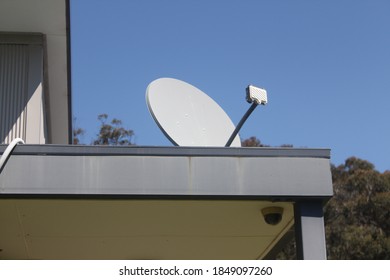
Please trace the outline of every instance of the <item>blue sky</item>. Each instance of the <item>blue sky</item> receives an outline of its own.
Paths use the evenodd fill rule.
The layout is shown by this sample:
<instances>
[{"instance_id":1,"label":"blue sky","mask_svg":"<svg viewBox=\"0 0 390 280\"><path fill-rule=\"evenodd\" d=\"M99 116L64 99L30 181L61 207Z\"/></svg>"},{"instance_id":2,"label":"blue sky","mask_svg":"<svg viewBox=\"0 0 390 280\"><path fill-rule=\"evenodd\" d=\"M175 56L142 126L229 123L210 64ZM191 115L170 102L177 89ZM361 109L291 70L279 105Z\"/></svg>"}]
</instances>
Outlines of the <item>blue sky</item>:
<instances>
[{"instance_id":1,"label":"blue sky","mask_svg":"<svg viewBox=\"0 0 390 280\"><path fill-rule=\"evenodd\" d=\"M145 89L150 82L161 77L170 77L184 80L205 92L219 104L236 125L249 106L245 99L245 87L250 84L265 88L268 93L268 104L257 109L245 124L240 133L242 140L251 136L257 136L263 143L271 145L291 144L295 147L331 148L332 163L341 164L348 156L356 156L371 161L380 172L390 168L390 1L383 0L367 1L329 1L191 0L142 0L71 0L72 86L73 111L76 126L84 128L87 132L81 140L89 145L98 130L97 115L103 113L122 120L125 127L135 130L136 145L168 146L172 145L161 132L148 112L145 100Z\"/></svg>"}]
</instances>

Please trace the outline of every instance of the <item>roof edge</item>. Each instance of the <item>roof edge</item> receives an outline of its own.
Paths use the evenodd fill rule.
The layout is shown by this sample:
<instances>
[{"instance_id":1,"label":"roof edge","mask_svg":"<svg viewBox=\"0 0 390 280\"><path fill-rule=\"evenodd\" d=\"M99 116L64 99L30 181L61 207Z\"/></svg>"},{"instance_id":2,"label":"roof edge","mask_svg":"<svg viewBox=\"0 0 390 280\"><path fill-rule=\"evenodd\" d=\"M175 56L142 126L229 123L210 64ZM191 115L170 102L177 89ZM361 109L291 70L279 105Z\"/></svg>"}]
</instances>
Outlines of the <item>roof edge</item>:
<instances>
[{"instance_id":1,"label":"roof edge","mask_svg":"<svg viewBox=\"0 0 390 280\"><path fill-rule=\"evenodd\" d=\"M52 155L75 156L162 156L174 156L217 157L290 157L313 158L321 158L330 159L330 149L324 148L317 149L311 148L293 148L277 147L273 148L267 147L171 147L149 146L98 146L76 145L18 145L13 152L14 155ZM0 145L0 153L6 149L6 145Z\"/></svg>"}]
</instances>

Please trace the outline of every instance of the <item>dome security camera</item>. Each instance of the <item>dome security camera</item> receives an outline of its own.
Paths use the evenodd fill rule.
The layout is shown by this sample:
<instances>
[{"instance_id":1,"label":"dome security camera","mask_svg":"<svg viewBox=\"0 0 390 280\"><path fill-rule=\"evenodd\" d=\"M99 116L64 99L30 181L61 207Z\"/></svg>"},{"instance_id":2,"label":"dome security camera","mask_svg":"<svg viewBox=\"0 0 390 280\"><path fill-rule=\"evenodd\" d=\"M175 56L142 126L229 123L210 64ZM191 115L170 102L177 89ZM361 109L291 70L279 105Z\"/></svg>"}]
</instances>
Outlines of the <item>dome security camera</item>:
<instances>
[{"instance_id":1,"label":"dome security camera","mask_svg":"<svg viewBox=\"0 0 390 280\"><path fill-rule=\"evenodd\" d=\"M276 225L280 223L282 219L283 215L283 208L281 207L266 207L261 210L263 217L265 221L268 225Z\"/></svg>"}]
</instances>

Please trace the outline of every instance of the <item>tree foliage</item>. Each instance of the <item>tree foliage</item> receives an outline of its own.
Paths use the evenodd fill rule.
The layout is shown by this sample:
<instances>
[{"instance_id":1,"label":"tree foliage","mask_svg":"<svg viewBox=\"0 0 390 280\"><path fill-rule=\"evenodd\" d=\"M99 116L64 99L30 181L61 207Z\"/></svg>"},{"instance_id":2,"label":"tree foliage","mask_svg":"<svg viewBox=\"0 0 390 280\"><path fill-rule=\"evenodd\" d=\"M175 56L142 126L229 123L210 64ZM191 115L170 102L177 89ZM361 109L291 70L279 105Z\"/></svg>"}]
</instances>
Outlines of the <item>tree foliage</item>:
<instances>
[{"instance_id":1,"label":"tree foliage","mask_svg":"<svg viewBox=\"0 0 390 280\"><path fill-rule=\"evenodd\" d=\"M132 138L134 134L133 130L125 129L122 125L122 121L115 118L110 121L112 122L107 122L108 116L107 114L102 114L97 117L100 122L100 128L97 137L93 142L94 145L134 145Z\"/></svg>"},{"instance_id":2,"label":"tree foliage","mask_svg":"<svg viewBox=\"0 0 390 280\"><path fill-rule=\"evenodd\" d=\"M78 145L81 144L80 136L81 137L85 133L84 129L80 128L76 128L74 129L73 130L73 143L74 145Z\"/></svg>"},{"instance_id":3,"label":"tree foliage","mask_svg":"<svg viewBox=\"0 0 390 280\"><path fill-rule=\"evenodd\" d=\"M254 136L251 137L246 139L241 142L242 147L266 147L269 145L266 145L262 144L260 140Z\"/></svg>"},{"instance_id":4,"label":"tree foliage","mask_svg":"<svg viewBox=\"0 0 390 280\"><path fill-rule=\"evenodd\" d=\"M100 123L99 132L96 136L96 138L92 140L92 145L135 145L133 140L134 134L133 130L127 129L122 126L122 121L115 118L108 122L108 114L101 114L97 116ZM73 145L82 144L81 137L85 134L85 130L77 127L73 129Z\"/></svg>"},{"instance_id":5,"label":"tree foliage","mask_svg":"<svg viewBox=\"0 0 390 280\"><path fill-rule=\"evenodd\" d=\"M334 192L334 196L325 207L325 217L328 258L333 259L390 259L390 171L382 173L375 170L373 164L367 161L355 157L351 157L346 160L344 164L337 166L331 165Z\"/></svg>"},{"instance_id":6,"label":"tree foliage","mask_svg":"<svg viewBox=\"0 0 390 280\"><path fill-rule=\"evenodd\" d=\"M77 121L77 119L75 118L73 118L73 124L76 126L73 129L72 134L73 132L73 145L77 145L81 144L81 140L80 138L85 134L85 130L75 125Z\"/></svg>"},{"instance_id":7,"label":"tree foliage","mask_svg":"<svg viewBox=\"0 0 390 280\"><path fill-rule=\"evenodd\" d=\"M242 147L270 147L270 145L263 144L257 137L253 136L249 137L251 138L244 139L241 143ZM282 144L282 145L278 147L281 147L290 148L294 146L290 144Z\"/></svg>"}]
</instances>

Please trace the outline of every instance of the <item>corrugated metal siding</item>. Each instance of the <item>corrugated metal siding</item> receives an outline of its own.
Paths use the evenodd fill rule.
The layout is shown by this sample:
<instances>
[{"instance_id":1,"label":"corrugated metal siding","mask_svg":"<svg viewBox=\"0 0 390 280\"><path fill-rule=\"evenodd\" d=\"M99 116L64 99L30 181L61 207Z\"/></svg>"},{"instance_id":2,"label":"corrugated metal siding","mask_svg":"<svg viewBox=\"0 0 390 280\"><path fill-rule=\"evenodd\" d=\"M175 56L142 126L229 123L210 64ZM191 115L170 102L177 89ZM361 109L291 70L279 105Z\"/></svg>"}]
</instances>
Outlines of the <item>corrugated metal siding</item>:
<instances>
[{"instance_id":1,"label":"corrugated metal siding","mask_svg":"<svg viewBox=\"0 0 390 280\"><path fill-rule=\"evenodd\" d=\"M26 122L27 112L28 92L29 58L29 49L27 45L0 44L0 143L10 143L14 138L19 137L26 140Z\"/></svg>"}]
</instances>

